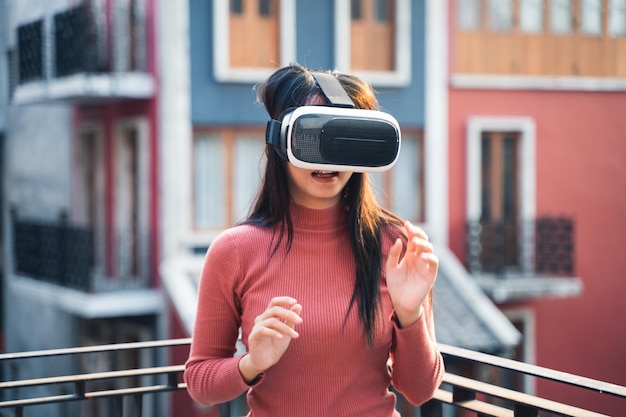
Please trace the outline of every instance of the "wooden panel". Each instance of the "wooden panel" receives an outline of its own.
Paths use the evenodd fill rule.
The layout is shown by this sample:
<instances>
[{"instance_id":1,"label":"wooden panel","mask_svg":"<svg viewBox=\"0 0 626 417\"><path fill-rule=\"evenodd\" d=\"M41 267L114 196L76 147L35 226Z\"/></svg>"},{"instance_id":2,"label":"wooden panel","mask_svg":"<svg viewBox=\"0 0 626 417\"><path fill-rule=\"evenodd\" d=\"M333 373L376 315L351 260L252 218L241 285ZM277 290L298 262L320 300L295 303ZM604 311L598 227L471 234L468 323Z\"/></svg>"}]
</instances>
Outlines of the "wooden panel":
<instances>
[{"instance_id":1,"label":"wooden panel","mask_svg":"<svg viewBox=\"0 0 626 417\"><path fill-rule=\"evenodd\" d=\"M457 30L455 37L455 72L471 74L498 74L548 76L626 77L626 37L609 37L607 33L608 15L608 0L603 1L603 34L599 36L586 35L576 26L571 34L553 34L548 29L541 33L524 33L518 27L519 17L515 18L515 27L510 32L492 32L484 24L478 30L472 31ZM574 1L573 18L575 25L580 25L580 2ZM548 8L544 2L544 27L549 27ZM488 14L483 10L483 23ZM488 7L489 2L482 2L484 8ZM514 6L519 7L519 1L515 1Z\"/></svg>"},{"instance_id":2,"label":"wooden panel","mask_svg":"<svg viewBox=\"0 0 626 417\"><path fill-rule=\"evenodd\" d=\"M395 52L396 47L395 42L395 16L396 10L395 1L390 0L388 7L388 20L384 22L378 22L374 14L375 0L362 0L362 14L361 19L357 20L351 19L351 69L356 70L383 71L390 71L394 70Z\"/></svg>"},{"instance_id":3,"label":"wooden panel","mask_svg":"<svg viewBox=\"0 0 626 417\"><path fill-rule=\"evenodd\" d=\"M230 13L229 23L230 49L230 67L277 67L280 61L279 51L280 37L279 0L271 0L270 5L271 15L262 17L259 13L258 0L243 0L243 12L239 14Z\"/></svg>"},{"instance_id":4,"label":"wooden panel","mask_svg":"<svg viewBox=\"0 0 626 417\"><path fill-rule=\"evenodd\" d=\"M611 52L610 54L612 58L611 67L612 65L613 72L616 77L626 77L626 38L618 38L611 43Z\"/></svg>"}]
</instances>

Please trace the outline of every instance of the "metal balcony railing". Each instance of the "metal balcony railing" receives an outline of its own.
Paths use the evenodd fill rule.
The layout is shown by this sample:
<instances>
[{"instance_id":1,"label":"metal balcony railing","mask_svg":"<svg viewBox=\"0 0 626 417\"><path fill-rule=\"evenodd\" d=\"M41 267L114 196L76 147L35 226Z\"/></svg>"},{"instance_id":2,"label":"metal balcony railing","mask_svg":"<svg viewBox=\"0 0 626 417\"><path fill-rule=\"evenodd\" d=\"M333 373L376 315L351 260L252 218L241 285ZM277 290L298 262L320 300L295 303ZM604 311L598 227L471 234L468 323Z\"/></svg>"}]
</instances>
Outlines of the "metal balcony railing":
<instances>
[{"instance_id":1,"label":"metal balcony railing","mask_svg":"<svg viewBox=\"0 0 626 417\"><path fill-rule=\"evenodd\" d=\"M148 288L153 268L149 249L150 233L130 230L118 230L107 233L97 233L94 229L70 224L66 216L61 215L58 221L47 221L19 218L14 211L12 215L14 272L19 275L65 287L88 292Z\"/></svg>"},{"instance_id":2,"label":"metal balcony railing","mask_svg":"<svg viewBox=\"0 0 626 417\"><path fill-rule=\"evenodd\" d=\"M487 221L481 220L469 221L467 225L467 266L470 273L475 274L494 274L501 277L511 275L561 276L570 277L574 276L575 270L574 248L575 236L575 227L573 219L565 217L542 217L525 221Z\"/></svg>"},{"instance_id":3,"label":"metal balcony railing","mask_svg":"<svg viewBox=\"0 0 626 417\"><path fill-rule=\"evenodd\" d=\"M38 405L87 400L98 401L114 399L117 409L114 416L141 416L146 395L186 389L186 384L181 381L184 365L180 364L172 366L155 366L136 369L113 369L103 372L25 379L0 382L0 416L4 410L12 410L15 417L22 417L26 408ZM455 374L448 371L445 375L443 384L431 401L420 407L420 416L425 417L443 416L444 403L457 410L468 410L483 416L523 417L545 415L572 416L603 416L599 412L545 399L478 380L470 375ZM506 369L512 372L550 380L556 383L593 391L603 396L617 397L626 408L626 387L595 380L446 345L439 345L445 361L460 361ZM53 358L63 355L87 355L96 353L137 349L150 349L190 345L191 338L137 343L132 343L30 352L0 354L0 367L38 358ZM94 384L101 380L117 381L133 377L134 385L120 388L113 384L106 390L94 388ZM41 395L32 395L36 387L48 386L49 392ZM231 416L227 405L219 410L222 416ZM64 385L65 389L61 391L56 387Z\"/></svg>"},{"instance_id":4,"label":"metal balcony railing","mask_svg":"<svg viewBox=\"0 0 626 417\"><path fill-rule=\"evenodd\" d=\"M97 74L118 72L147 72L148 62L145 1L115 2L115 7L107 9L105 2L96 2L86 1L54 14L51 19L41 18L36 21L22 24L17 26L17 51L19 58L17 64L18 84L68 76L75 74ZM49 75L45 69L50 68Z\"/></svg>"},{"instance_id":5,"label":"metal balcony railing","mask_svg":"<svg viewBox=\"0 0 626 417\"><path fill-rule=\"evenodd\" d=\"M19 57L17 63L18 83L22 83L39 80L43 79L44 75L45 50L44 46L45 40L43 18L35 21L20 25L17 29L17 44L19 53Z\"/></svg>"}]
</instances>

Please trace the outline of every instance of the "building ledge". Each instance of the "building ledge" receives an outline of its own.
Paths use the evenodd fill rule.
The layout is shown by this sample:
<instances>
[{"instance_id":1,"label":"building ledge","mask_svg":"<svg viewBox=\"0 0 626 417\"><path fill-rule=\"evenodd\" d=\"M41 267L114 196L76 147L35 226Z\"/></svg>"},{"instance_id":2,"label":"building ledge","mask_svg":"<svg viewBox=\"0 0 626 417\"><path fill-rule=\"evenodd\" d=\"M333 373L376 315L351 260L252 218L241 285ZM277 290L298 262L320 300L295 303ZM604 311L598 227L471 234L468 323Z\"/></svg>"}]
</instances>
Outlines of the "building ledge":
<instances>
[{"instance_id":1,"label":"building ledge","mask_svg":"<svg viewBox=\"0 0 626 417\"><path fill-rule=\"evenodd\" d=\"M29 82L18 86L14 92L13 103L17 105L37 104L60 101L79 102L95 102L124 99L147 99L153 97L155 90L155 85L152 74L136 72L118 72L116 73L82 73L43 81Z\"/></svg>"},{"instance_id":2,"label":"building ledge","mask_svg":"<svg viewBox=\"0 0 626 417\"><path fill-rule=\"evenodd\" d=\"M458 73L451 76L451 84L452 88L467 89L519 90L544 90L567 91L626 91L626 78L597 77L551 76L530 76L490 74L468 74Z\"/></svg>"},{"instance_id":3,"label":"building ledge","mask_svg":"<svg viewBox=\"0 0 626 417\"><path fill-rule=\"evenodd\" d=\"M92 319L98 318L145 315L162 313L166 308L165 298L159 289L138 289L91 294L25 277L15 276L8 281L12 292L22 297L27 297L37 301L33 303L51 305L61 310L83 318Z\"/></svg>"},{"instance_id":4,"label":"building ledge","mask_svg":"<svg viewBox=\"0 0 626 417\"><path fill-rule=\"evenodd\" d=\"M475 274L473 277L482 290L496 303L502 303L510 301L516 301L543 298L561 298L578 297L582 292L583 288L582 279L575 277L551 277L543 276L511 275L499 276L488 274Z\"/></svg>"}]
</instances>

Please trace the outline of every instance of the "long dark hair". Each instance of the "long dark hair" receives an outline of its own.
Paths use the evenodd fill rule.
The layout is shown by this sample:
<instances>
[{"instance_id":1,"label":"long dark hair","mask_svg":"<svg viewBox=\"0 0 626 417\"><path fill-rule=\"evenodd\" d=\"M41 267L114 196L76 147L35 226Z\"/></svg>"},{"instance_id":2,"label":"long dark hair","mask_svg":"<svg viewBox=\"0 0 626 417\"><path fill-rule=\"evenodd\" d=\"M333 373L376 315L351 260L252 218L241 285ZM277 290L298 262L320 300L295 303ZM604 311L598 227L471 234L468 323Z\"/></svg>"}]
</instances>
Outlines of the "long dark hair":
<instances>
[{"instance_id":1,"label":"long dark hair","mask_svg":"<svg viewBox=\"0 0 626 417\"><path fill-rule=\"evenodd\" d=\"M343 190L344 200L348 208L348 220L349 238L356 265L356 276L353 294L347 313L356 305L366 334L368 344L372 345L377 324L380 298L380 285L382 269L382 252L381 233L399 229L383 226L388 225L401 225L402 221L398 216L383 208L377 202L366 173L353 173ZM244 223L260 225L264 227L274 227L277 233L273 251L276 251L286 234L287 240L287 249L291 247L293 236L293 227L289 207L290 201L285 163L271 145L266 145L265 152L267 163L262 184L250 214ZM309 69L297 64L293 64L276 70L266 81L256 86L257 99L266 109L271 118L276 119L288 108L301 106L315 98L324 97ZM374 90L365 82L355 76L333 72L355 104L355 108L368 109L379 109Z\"/></svg>"}]
</instances>

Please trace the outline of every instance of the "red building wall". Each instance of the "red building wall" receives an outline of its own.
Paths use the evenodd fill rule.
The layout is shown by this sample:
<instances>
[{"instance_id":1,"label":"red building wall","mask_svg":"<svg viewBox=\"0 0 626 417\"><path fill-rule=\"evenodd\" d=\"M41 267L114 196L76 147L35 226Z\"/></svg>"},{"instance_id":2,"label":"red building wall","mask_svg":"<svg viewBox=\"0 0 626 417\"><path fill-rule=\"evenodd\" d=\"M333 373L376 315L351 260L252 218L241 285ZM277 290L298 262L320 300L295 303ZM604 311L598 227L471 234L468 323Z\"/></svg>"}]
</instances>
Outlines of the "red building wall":
<instances>
[{"instance_id":1,"label":"red building wall","mask_svg":"<svg viewBox=\"0 0 626 417\"><path fill-rule=\"evenodd\" d=\"M623 322L626 287L626 92L499 91L495 90L450 90L449 97L450 246L460 259L464 259L464 242L466 195L466 123L471 116L522 116L534 118L536 126L536 214L566 215L575 219L575 274L583 280L583 293L578 298L539 300L525 304L534 308L536 327L536 364L555 369L626 386L626 333ZM620 415L624 411L618 408L618 401L576 391L539 382L536 389L538 395L596 409L611 415Z\"/></svg>"}]
</instances>

